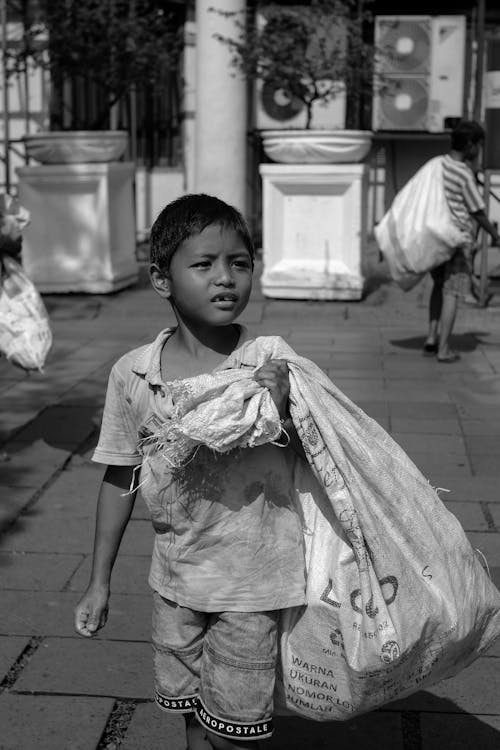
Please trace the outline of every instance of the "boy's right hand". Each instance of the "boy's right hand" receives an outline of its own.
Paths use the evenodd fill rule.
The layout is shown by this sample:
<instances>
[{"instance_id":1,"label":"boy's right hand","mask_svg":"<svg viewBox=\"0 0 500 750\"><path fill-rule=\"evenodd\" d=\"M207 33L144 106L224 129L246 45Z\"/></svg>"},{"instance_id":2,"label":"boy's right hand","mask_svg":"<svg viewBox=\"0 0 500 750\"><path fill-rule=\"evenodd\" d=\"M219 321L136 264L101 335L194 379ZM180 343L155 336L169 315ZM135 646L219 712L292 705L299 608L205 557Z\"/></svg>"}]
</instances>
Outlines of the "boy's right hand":
<instances>
[{"instance_id":1,"label":"boy's right hand","mask_svg":"<svg viewBox=\"0 0 500 750\"><path fill-rule=\"evenodd\" d=\"M77 633L82 636L86 637L90 637L96 634L106 623L108 611L109 592L109 588L105 587L97 587L90 586L80 601L75 608L74 615L74 626Z\"/></svg>"}]
</instances>

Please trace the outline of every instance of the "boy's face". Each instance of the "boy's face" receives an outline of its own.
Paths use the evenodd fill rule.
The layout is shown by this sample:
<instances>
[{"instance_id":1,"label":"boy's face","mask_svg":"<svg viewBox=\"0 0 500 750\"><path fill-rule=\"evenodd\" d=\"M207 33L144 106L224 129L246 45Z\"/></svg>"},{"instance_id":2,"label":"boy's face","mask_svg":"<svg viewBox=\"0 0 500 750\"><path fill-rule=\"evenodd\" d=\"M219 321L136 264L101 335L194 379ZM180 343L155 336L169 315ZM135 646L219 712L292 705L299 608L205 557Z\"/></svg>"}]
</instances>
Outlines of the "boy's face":
<instances>
[{"instance_id":1,"label":"boy's face","mask_svg":"<svg viewBox=\"0 0 500 750\"><path fill-rule=\"evenodd\" d=\"M239 235L232 229L226 229L216 224L211 224L198 235L194 235L183 242L172 257L169 271L167 275L169 295L178 316L197 325L222 326L232 323L246 306L251 292L253 267L250 254Z\"/></svg>"}]
</instances>

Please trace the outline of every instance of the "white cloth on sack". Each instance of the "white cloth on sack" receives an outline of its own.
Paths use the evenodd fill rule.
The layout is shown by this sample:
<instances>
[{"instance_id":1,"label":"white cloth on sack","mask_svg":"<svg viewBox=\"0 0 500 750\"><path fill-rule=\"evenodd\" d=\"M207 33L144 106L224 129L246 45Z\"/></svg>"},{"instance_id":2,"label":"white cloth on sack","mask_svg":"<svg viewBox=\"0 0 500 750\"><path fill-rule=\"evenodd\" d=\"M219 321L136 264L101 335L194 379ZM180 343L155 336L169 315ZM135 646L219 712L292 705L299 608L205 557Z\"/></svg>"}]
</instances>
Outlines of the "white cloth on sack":
<instances>
[{"instance_id":1,"label":"white cloth on sack","mask_svg":"<svg viewBox=\"0 0 500 750\"><path fill-rule=\"evenodd\" d=\"M450 259L457 248L465 246L469 241L469 234L460 227L454 218L445 195L443 176L443 156L437 156L426 162L396 195L390 208L374 229L375 238L380 249L387 262L391 276L403 289L408 290L417 284L429 270Z\"/></svg>"},{"instance_id":2,"label":"white cloth on sack","mask_svg":"<svg viewBox=\"0 0 500 750\"><path fill-rule=\"evenodd\" d=\"M189 379L170 382L169 387L174 407L172 416L141 442L141 449L150 451L154 447L161 452L168 464L173 467L181 467L187 464L198 446L202 444L218 452L223 453L238 447L253 447L277 440L281 432L280 418L269 391L259 386L253 377L253 370L221 370L217 375L201 375Z\"/></svg>"},{"instance_id":3,"label":"white cloth on sack","mask_svg":"<svg viewBox=\"0 0 500 750\"><path fill-rule=\"evenodd\" d=\"M423 475L387 432L346 397L313 362L297 355L280 337L262 337L246 342L228 358L225 370L180 382L177 394L180 418L172 435L193 441L192 431L182 431L188 411L182 407L183 398L191 399L190 426L199 422L200 431L194 440L203 440L204 429L215 451L250 444L248 422L231 444L227 430L232 405L237 405L236 419L267 411L264 430L259 431L259 439L274 439L281 426L266 389L249 389L249 361L257 368L270 358L286 359L290 374L290 412L310 464L300 461L296 481L303 516L307 569L306 605L281 611L280 654L275 700L277 713L295 713L317 720L345 720L451 676L473 661L500 636L500 593L490 581L456 518L448 511ZM237 386L242 398L250 401L242 410ZM233 395L226 400L226 389Z\"/></svg>"}]
</instances>

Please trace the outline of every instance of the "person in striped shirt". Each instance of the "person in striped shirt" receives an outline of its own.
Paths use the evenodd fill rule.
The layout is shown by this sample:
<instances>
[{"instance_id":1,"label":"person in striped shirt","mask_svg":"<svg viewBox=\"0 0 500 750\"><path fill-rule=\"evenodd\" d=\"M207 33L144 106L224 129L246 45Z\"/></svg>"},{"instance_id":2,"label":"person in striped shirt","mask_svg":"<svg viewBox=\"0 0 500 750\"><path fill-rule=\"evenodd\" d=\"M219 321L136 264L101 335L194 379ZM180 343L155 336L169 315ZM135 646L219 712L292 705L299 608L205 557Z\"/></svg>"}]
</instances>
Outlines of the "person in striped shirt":
<instances>
[{"instance_id":1,"label":"person in striped shirt","mask_svg":"<svg viewBox=\"0 0 500 750\"><path fill-rule=\"evenodd\" d=\"M438 362L448 363L457 361L461 356L450 348L449 341L455 322L459 298L464 298L472 289L472 255L478 226L490 234L496 244L500 246L500 235L485 214L485 204L477 186L473 170L479 156L485 137L484 129L475 121L461 120L452 132L450 152L442 158L444 191L452 216L457 224L464 232L467 238L465 244L457 248L453 256L446 262L431 270L433 285L429 305L429 333L424 345L423 354L432 356L436 354Z\"/></svg>"}]
</instances>

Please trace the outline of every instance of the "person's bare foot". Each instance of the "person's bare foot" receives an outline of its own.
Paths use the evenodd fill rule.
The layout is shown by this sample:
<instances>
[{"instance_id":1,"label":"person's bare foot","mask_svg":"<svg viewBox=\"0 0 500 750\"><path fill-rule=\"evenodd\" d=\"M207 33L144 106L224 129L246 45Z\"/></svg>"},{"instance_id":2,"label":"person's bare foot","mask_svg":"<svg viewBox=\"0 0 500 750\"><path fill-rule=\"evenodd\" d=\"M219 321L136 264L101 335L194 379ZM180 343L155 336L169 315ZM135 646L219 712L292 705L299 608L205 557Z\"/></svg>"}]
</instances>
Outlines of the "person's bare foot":
<instances>
[{"instance_id":1,"label":"person's bare foot","mask_svg":"<svg viewBox=\"0 0 500 750\"><path fill-rule=\"evenodd\" d=\"M438 339L433 339L429 337L424 343L422 352L424 356L435 356L438 351Z\"/></svg>"},{"instance_id":2,"label":"person's bare foot","mask_svg":"<svg viewBox=\"0 0 500 750\"><path fill-rule=\"evenodd\" d=\"M451 350L446 350L448 351L438 353L436 358L438 362L445 363L451 363L459 361L461 359L460 354Z\"/></svg>"}]
</instances>

